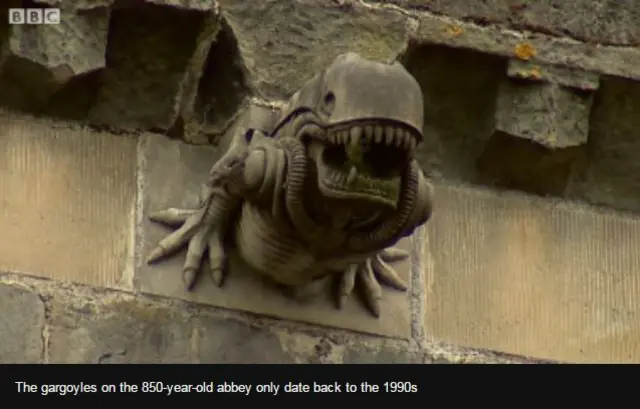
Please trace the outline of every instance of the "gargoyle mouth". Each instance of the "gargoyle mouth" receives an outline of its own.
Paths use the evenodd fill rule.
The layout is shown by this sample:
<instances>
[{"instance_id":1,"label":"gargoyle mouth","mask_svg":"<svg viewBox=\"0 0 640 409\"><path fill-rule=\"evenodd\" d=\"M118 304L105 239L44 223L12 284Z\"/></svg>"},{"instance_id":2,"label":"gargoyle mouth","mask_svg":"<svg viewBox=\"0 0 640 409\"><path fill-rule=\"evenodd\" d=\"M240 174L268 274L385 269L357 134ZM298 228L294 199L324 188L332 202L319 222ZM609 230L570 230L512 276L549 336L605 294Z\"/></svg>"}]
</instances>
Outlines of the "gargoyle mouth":
<instances>
[{"instance_id":1,"label":"gargoyle mouth","mask_svg":"<svg viewBox=\"0 0 640 409\"><path fill-rule=\"evenodd\" d=\"M402 177L412 157L414 150L418 143L420 135L409 126L396 122L378 122L366 123L360 122L356 124L343 124L327 129L323 143L313 142L309 153L317 163L318 185L324 195L340 199L365 200L393 208L397 208L402 182Z\"/></svg>"}]
</instances>

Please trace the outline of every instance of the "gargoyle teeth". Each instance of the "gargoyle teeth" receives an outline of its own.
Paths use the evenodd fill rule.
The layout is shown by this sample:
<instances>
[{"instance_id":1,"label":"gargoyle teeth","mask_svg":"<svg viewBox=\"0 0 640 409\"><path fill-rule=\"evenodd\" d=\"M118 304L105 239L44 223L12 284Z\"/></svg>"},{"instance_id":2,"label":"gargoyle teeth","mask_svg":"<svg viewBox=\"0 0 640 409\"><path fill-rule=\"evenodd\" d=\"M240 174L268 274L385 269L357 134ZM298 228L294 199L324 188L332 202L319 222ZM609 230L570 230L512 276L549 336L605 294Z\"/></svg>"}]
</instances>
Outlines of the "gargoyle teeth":
<instances>
[{"instance_id":1,"label":"gargoyle teeth","mask_svg":"<svg viewBox=\"0 0 640 409\"><path fill-rule=\"evenodd\" d=\"M363 129L360 127L356 126L350 129L350 142L348 142L352 145L359 145L360 143L361 137L362 139Z\"/></svg>"},{"instance_id":2,"label":"gargoyle teeth","mask_svg":"<svg viewBox=\"0 0 640 409\"><path fill-rule=\"evenodd\" d=\"M392 146L395 139L395 130L393 127L389 126L387 126L385 130L386 138L386 144L390 146Z\"/></svg>"},{"instance_id":3,"label":"gargoyle teeth","mask_svg":"<svg viewBox=\"0 0 640 409\"><path fill-rule=\"evenodd\" d=\"M383 127L378 125L377 127L376 125L374 130L375 136L375 143L380 144L378 143L382 143L384 135L384 131Z\"/></svg>"},{"instance_id":4,"label":"gargoyle teeth","mask_svg":"<svg viewBox=\"0 0 640 409\"><path fill-rule=\"evenodd\" d=\"M373 140L373 136L374 131L373 130L373 126L369 125L364 127L364 138L363 140L365 144L371 144Z\"/></svg>"},{"instance_id":5,"label":"gargoyle teeth","mask_svg":"<svg viewBox=\"0 0 640 409\"><path fill-rule=\"evenodd\" d=\"M405 128L389 125L366 125L362 126L353 126L347 130L343 129L333 131L328 133L327 140L330 144L345 145L364 145L368 146L374 144L386 145L392 147L405 150L409 152L413 151L417 145L418 141L411 131Z\"/></svg>"},{"instance_id":6,"label":"gargoyle teeth","mask_svg":"<svg viewBox=\"0 0 640 409\"><path fill-rule=\"evenodd\" d=\"M357 170L355 165L353 166L352 166L347 177L347 181L346 182L348 186L351 186L356 180L357 174Z\"/></svg>"}]
</instances>

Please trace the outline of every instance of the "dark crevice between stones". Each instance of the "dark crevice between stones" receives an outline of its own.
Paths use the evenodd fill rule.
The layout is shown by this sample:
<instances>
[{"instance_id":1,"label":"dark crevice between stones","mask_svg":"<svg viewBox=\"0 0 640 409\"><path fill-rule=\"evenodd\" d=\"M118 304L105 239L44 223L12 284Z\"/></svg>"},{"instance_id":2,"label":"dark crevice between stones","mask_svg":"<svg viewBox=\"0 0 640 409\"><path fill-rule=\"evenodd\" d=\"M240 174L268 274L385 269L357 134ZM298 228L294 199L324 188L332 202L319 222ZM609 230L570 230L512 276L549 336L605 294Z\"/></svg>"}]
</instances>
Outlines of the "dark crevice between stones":
<instances>
[{"instance_id":1,"label":"dark crevice between stones","mask_svg":"<svg viewBox=\"0 0 640 409\"><path fill-rule=\"evenodd\" d=\"M521 191L542 196L563 196L572 174L575 165L585 153L585 146L556 149L550 149L535 142L497 131L491 137L477 163L477 183L504 189Z\"/></svg>"},{"instance_id":2,"label":"dark crevice between stones","mask_svg":"<svg viewBox=\"0 0 640 409\"><path fill-rule=\"evenodd\" d=\"M475 183L479 180L476 165L495 129L495 109L498 87L506 71L506 61L498 57L467 50L450 48L441 46L410 43L405 52L399 59L420 84L423 90L425 114L424 141L417 149L416 156L424 170L433 178Z\"/></svg>"},{"instance_id":3,"label":"dark crevice between stones","mask_svg":"<svg viewBox=\"0 0 640 409\"><path fill-rule=\"evenodd\" d=\"M187 10L168 6L119 1L113 8L111 15L106 57L106 67L95 104L89 115L92 124L112 129L116 128L130 130L157 130L164 133L173 125L179 113L184 81L188 73L194 52L198 44L199 35L205 24L209 13L195 10Z\"/></svg>"},{"instance_id":4,"label":"dark crevice between stones","mask_svg":"<svg viewBox=\"0 0 640 409\"><path fill-rule=\"evenodd\" d=\"M101 69L74 77L50 98L41 113L48 116L68 120L85 121L88 117L91 108L95 103L98 91L102 80L103 70Z\"/></svg>"},{"instance_id":5,"label":"dark crevice between stones","mask_svg":"<svg viewBox=\"0 0 640 409\"><path fill-rule=\"evenodd\" d=\"M600 206L636 213L640 213L640 150L640 82L616 77L601 77L600 87L595 96L590 114L590 131L585 156L576 167L567 190L567 197Z\"/></svg>"},{"instance_id":6,"label":"dark crevice between stones","mask_svg":"<svg viewBox=\"0 0 640 409\"><path fill-rule=\"evenodd\" d=\"M194 108L195 117L203 123L203 127L212 141L221 135L227 128L245 99L253 93L247 79L246 69L238 48L237 41L232 30L223 19L218 35L209 51L203 74L200 80Z\"/></svg>"}]
</instances>

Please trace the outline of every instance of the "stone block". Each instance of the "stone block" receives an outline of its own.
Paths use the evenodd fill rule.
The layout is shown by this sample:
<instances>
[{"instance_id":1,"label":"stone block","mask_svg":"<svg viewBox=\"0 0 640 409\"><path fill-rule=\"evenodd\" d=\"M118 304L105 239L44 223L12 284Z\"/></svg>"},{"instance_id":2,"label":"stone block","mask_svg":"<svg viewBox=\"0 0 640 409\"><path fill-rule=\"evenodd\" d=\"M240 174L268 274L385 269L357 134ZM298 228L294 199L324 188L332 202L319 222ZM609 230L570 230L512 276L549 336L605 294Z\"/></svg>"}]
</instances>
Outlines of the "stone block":
<instances>
[{"instance_id":1,"label":"stone block","mask_svg":"<svg viewBox=\"0 0 640 409\"><path fill-rule=\"evenodd\" d=\"M213 35L201 37L201 33L215 34L216 30L208 30L208 25L217 23L212 11L192 10L161 5L141 3L115 8L112 13L107 54L107 66L95 105L89 115L91 123L110 126L120 129L148 129L166 131L172 127L180 114L184 96L199 82L198 72L204 63L208 47L214 39Z\"/></svg>"},{"instance_id":2,"label":"stone block","mask_svg":"<svg viewBox=\"0 0 640 409\"><path fill-rule=\"evenodd\" d=\"M193 359L191 340L192 329L189 319L184 310L148 303L143 300L120 294L111 294L106 297L88 297L78 296L70 297L60 294L52 298L49 325L48 363L190 363Z\"/></svg>"},{"instance_id":3,"label":"stone block","mask_svg":"<svg viewBox=\"0 0 640 409\"><path fill-rule=\"evenodd\" d=\"M405 48L406 18L402 13L388 9L373 9L365 7L357 2L341 5L336 2L320 2L308 0L271 0L256 2L247 2L231 0L221 0L220 5L223 16L233 31L248 74L248 80L261 96L269 98L284 98L295 92L310 78L329 64L340 53L357 50L363 57L376 60L389 60L394 58Z\"/></svg>"},{"instance_id":4,"label":"stone block","mask_svg":"<svg viewBox=\"0 0 640 409\"><path fill-rule=\"evenodd\" d=\"M285 349L279 337L268 329L256 327L231 319L202 315L194 321L195 333L194 343L197 353L198 362L205 363L258 364L273 364L296 363L295 355Z\"/></svg>"},{"instance_id":5,"label":"stone block","mask_svg":"<svg viewBox=\"0 0 640 409\"><path fill-rule=\"evenodd\" d=\"M585 91L594 91L598 89L599 85L599 76L596 74L569 67L561 67L524 60L516 59L510 59L507 68L507 76L516 79L525 79L536 82L544 82L557 84L569 88Z\"/></svg>"},{"instance_id":6,"label":"stone block","mask_svg":"<svg viewBox=\"0 0 640 409\"><path fill-rule=\"evenodd\" d=\"M6 55L0 63L0 104L11 108L33 112L44 109L54 94L74 79L88 75L105 68L105 54L110 12L109 8L95 8L78 13L73 10L62 9L60 24L28 25L12 25L5 50Z\"/></svg>"},{"instance_id":7,"label":"stone block","mask_svg":"<svg viewBox=\"0 0 640 409\"><path fill-rule=\"evenodd\" d=\"M0 363L38 363L42 362L44 348L43 343L43 332L45 320L45 312L44 305L38 295L30 291L14 286L0 283L0 331Z\"/></svg>"},{"instance_id":8,"label":"stone block","mask_svg":"<svg viewBox=\"0 0 640 409\"><path fill-rule=\"evenodd\" d=\"M496 127L499 131L536 142L553 149L579 146L585 144L588 140L590 112L593 100L593 91L599 87L599 79L596 74L582 72L574 69L568 69L513 59L509 63L507 70L507 78L503 81L499 89L496 110Z\"/></svg>"},{"instance_id":9,"label":"stone block","mask_svg":"<svg viewBox=\"0 0 640 409\"><path fill-rule=\"evenodd\" d=\"M469 49L511 58L524 48L538 61L543 63L577 68L583 70L635 79L640 79L640 50L636 47L599 46L592 43L584 43L542 34L531 36L515 33L500 26L470 23L465 21L455 21L445 16L424 13L417 15L418 24L411 34L411 42L442 45L457 48Z\"/></svg>"},{"instance_id":10,"label":"stone block","mask_svg":"<svg viewBox=\"0 0 640 409\"><path fill-rule=\"evenodd\" d=\"M552 34L556 36L570 36L580 40L592 43L631 46L640 44L640 11L635 0L576 0L569 2L554 0L538 0L534 1L518 0L489 0L479 1L457 0L390 0L392 2L408 8L415 8L483 24L494 24L508 26L513 28Z\"/></svg>"},{"instance_id":11,"label":"stone block","mask_svg":"<svg viewBox=\"0 0 640 409\"><path fill-rule=\"evenodd\" d=\"M496 128L501 131L514 136L530 140L550 148L564 148L582 145L587 142L589 131L589 115L592 103L592 96L579 94L569 89L553 83L517 83L510 80L505 80L500 87L496 107Z\"/></svg>"},{"instance_id":12,"label":"stone block","mask_svg":"<svg viewBox=\"0 0 640 409\"><path fill-rule=\"evenodd\" d=\"M192 292L186 292L182 282L182 267L184 260L184 252L161 262L149 266L142 262L152 249L169 231L165 228L152 223L145 218L149 211L170 207L195 207L201 192L201 186L207 180L210 169L228 144L222 143L220 149L193 146L165 138L147 137L144 146L144 186L142 193L144 219L141 223L141 231L135 278L136 286L140 291L209 304L221 307L241 310L283 318L403 338L410 337L410 314L409 293L388 290L384 292L381 306L382 316L378 319L374 318L367 312L354 294L342 310L337 310L327 288L322 288L324 295L305 302L288 298L267 283L231 252L230 273L222 288L216 288L208 274L204 273ZM399 274L410 283L409 261L396 264ZM254 126L260 122L260 115L248 113ZM405 249L410 249L410 239L402 241Z\"/></svg>"},{"instance_id":13,"label":"stone block","mask_svg":"<svg viewBox=\"0 0 640 409\"><path fill-rule=\"evenodd\" d=\"M4 234L0 237L0 270L18 272L100 286L126 285L126 278L132 251L136 181L136 140L128 137L90 131L79 127L1 113L0 119L0 228Z\"/></svg>"},{"instance_id":14,"label":"stone block","mask_svg":"<svg viewBox=\"0 0 640 409\"><path fill-rule=\"evenodd\" d=\"M494 350L536 358L573 362L640 362L640 275L640 253L636 250L640 237L640 223L638 219L547 199L526 197L511 193L496 193L481 189L438 185L435 190L438 211L427 225L428 234L425 245L426 285L425 334L432 339L458 345Z\"/></svg>"}]
</instances>

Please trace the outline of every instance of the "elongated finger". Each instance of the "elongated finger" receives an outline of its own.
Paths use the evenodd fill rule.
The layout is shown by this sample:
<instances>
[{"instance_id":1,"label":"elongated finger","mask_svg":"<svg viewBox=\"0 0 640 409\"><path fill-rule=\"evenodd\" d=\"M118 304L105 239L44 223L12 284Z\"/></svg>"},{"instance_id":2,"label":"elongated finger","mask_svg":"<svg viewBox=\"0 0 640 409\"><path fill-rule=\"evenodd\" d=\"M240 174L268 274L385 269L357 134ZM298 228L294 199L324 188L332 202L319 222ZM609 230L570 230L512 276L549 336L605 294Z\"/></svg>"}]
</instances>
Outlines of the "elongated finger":
<instances>
[{"instance_id":1,"label":"elongated finger","mask_svg":"<svg viewBox=\"0 0 640 409\"><path fill-rule=\"evenodd\" d=\"M177 251L185 245L191 238L202 220L205 209L203 208L196 211L189 217L181 227L160 241L154 249L150 253L146 260L147 264L152 263Z\"/></svg>"},{"instance_id":2,"label":"elongated finger","mask_svg":"<svg viewBox=\"0 0 640 409\"><path fill-rule=\"evenodd\" d=\"M409 252L395 247L392 247L385 249L379 253L381 260L387 262L393 262L403 260L409 256Z\"/></svg>"},{"instance_id":3,"label":"elongated finger","mask_svg":"<svg viewBox=\"0 0 640 409\"><path fill-rule=\"evenodd\" d=\"M197 275L200 270L205 249L207 245L207 237L210 230L206 228L201 228L190 240L183 268L183 280L187 290L192 290Z\"/></svg>"},{"instance_id":4,"label":"elongated finger","mask_svg":"<svg viewBox=\"0 0 640 409\"><path fill-rule=\"evenodd\" d=\"M386 263L378 256L372 259L372 267L378 279L387 285L394 288L402 291L406 291L408 287L406 282L399 277L397 273L393 267Z\"/></svg>"},{"instance_id":5,"label":"elongated finger","mask_svg":"<svg viewBox=\"0 0 640 409\"><path fill-rule=\"evenodd\" d=\"M223 283L226 275L227 263L227 257L223 245L222 234L218 232L214 232L208 239L208 252L210 271L214 284L220 287Z\"/></svg>"},{"instance_id":6,"label":"elongated finger","mask_svg":"<svg viewBox=\"0 0 640 409\"><path fill-rule=\"evenodd\" d=\"M149 219L154 222L166 225L170 227L178 227L185 223L188 218L196 212L196 210L173 208L168 208L162 210L153 212L148 215Z\"/></svg>"},{"instance_id":7,"label":"elongated finger","mask_svg":"<svg viewBox=\"0 0 640 409\"><path fill-rule=\"evenodd\" d=\"M339 290L337 301L337 306L339 309L343 308L345 302L348 297L352 292L355 285L355 280L357 269L358 268L357 264L352 264L340 275Z\"/></svg>"},{"instance_id":8,"label":"elongated finger","mask_svg":"<svg viewBox=\"0 0 640 409\"><path fill-rule=\"evenodd\" d=\"M380 303L382 296L382 290L375 277L371 263L371 259L368 259L365 265L358 270L359 281L362 286L363 293L365 302L370 311L378 318L380 315Z\"/></svg>"}]
</instances>

